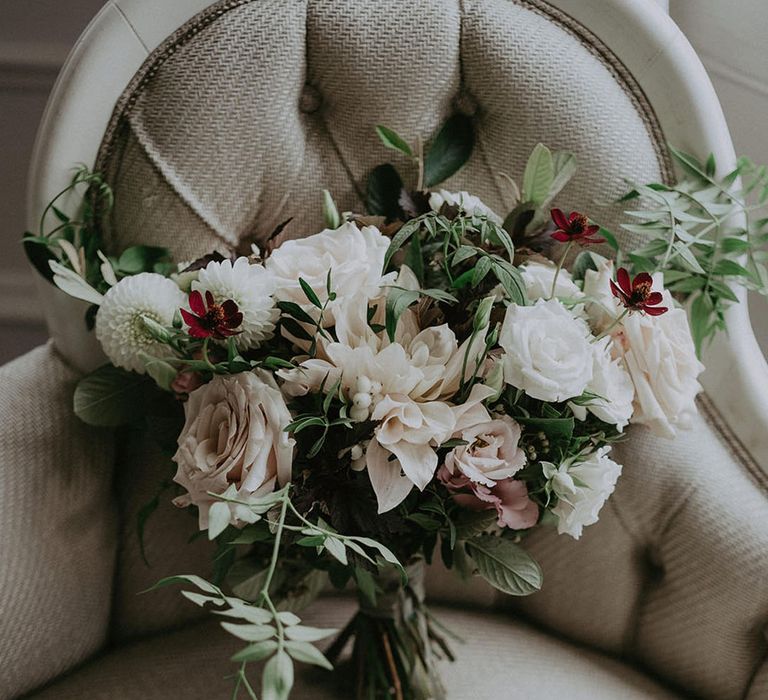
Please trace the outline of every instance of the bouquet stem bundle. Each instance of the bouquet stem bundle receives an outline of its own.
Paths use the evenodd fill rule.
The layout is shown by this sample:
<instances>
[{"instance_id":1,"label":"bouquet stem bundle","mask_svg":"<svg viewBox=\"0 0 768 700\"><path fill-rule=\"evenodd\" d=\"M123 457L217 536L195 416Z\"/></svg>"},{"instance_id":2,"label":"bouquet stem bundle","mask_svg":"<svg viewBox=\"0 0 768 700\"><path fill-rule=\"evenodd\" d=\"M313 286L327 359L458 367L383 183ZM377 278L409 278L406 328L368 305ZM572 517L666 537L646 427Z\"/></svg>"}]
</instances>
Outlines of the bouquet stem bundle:
<instances>
[{"instance_id":1,"label":"bouquet stem bundle","mask_svg":"<svg viewBox=\"0 0 768 700\"><path fill-rule=\"evenodd\" d=\"M395 570L383 572L377 580L383 593L374 602L359 593L360 608L337 637L327 652L327 657L334 666L351 639L353 644L351 656L346 669L343 663L339 666L340 678L354 679L354 697L358 700L378 700L391 697L397 700L440 700L446 696L436 665L437 660L443 658L453 661L454 657L440 629L424 603L424 560L418 557L407 567L408 583L403 585L399 574Z\"/></svg>"}]
</instances>

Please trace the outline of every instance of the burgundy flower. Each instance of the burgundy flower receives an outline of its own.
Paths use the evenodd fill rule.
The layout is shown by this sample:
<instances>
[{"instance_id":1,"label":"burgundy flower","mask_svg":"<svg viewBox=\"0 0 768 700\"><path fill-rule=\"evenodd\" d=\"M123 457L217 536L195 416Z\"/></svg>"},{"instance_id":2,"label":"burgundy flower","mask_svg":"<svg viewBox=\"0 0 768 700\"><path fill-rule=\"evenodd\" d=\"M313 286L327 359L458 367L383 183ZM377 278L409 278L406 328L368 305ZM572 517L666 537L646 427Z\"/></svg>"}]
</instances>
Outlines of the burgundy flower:
<instances>
[{"instance_id":1,"label":"burgundy flower","mask_svg":"<svg viewBox=\"0 0 768 700\"><path fill-rule=\"evenodd\" d=\"M213 295L209 291L205 291L205 301L199 291L192 291L189 295L189 304L191 313L185 309L179 309L184 320L189 327L189 335L195 338L212 338L221 340L239 333L236 329L242 324L243 316L234 300L229 299L220 304L215 303Z\"/></svg>"},{"instance_id":2,"label":"burgundy flower","mask_svg":"<svg viewBox=\"0 0 768 700\"><path fill-rule=\"evenodd\" d=\"M554 207L551 211L551 216L554 223L557 228L551 235L552 238L561 242L576 242L583 245L594 244L599 244L605 242L603 238L593 236L599 229L598 225L590 224L587 216L575 211L571 212L567 218L563 211Z\"/></svg>"},{"instance_id":3,"label":"burgundy flower","mask_svg":"<svg viewBox=\"0 0 768 700\"><path fill-rule=\"evenodd\" d=\"M640 273L632 280L626 268L619 268L617 272L617 281L610 280L611 292L629 310L635 310L644 312L652 316L658 316L668 311L668 307L657 306L664 300L662 294L657 291L652 291L653 279L647 272Z\"/></svg>"}]
</instances>

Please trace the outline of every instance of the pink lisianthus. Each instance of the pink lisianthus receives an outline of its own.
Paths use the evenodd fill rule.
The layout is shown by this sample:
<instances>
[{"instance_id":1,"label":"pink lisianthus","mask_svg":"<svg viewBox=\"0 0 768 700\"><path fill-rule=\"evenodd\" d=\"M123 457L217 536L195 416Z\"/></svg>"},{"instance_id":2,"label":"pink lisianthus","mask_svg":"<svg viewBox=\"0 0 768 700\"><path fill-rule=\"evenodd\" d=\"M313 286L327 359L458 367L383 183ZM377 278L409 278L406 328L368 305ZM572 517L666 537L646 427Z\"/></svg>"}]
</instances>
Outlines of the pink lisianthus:
<instances>
[{"instance_id":1,"label":"pink lisianthus","mask_svg":"<svg viewBox=\"0 0 768 700\"><path fill-rule=\"evenodd\" d=\"M476 483L460 473L452 474L446 466L442 466L438 472L438 479L447 487L456 503L465 508L477 511L496 509L499 526L517 530L527 529L534 526L539 518L538 506L528 496L526 485L522 481L510 478L498 481L491 487Z\"/></svg>"},{"instance_id":2,"label":"pink lisianthus","mask_svg":"<svg viewBox=\"0 0 768 700\"><path fill-rule=\"evenodd\" d=\"M199 372L184 370L178 373L170 386L173 392L180 398L184 398L202 385L203 381Z\"/></svg>"}]
</instances>

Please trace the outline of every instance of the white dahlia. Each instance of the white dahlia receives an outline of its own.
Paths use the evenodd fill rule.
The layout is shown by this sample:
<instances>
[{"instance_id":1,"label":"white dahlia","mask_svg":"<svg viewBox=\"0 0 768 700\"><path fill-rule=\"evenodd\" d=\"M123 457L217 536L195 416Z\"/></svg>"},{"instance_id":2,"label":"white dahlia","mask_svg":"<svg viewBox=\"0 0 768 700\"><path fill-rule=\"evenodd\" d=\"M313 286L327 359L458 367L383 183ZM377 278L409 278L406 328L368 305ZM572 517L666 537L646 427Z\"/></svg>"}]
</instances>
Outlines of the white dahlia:
<instances>
[{"instance_id":1,"label":"white dahlia","mask_svg":"<svg viewBox=\"0 0 768 700\"><path fill-rule=\"evenodd\" d=\"M250 264L247 258L241 257L234 261L211 262L200 272L197 279L192 284L192 289L201 293L210 292L213 296L216 304L221 304L230 299L234 301L243 315L242 324L236 330L240 331L234 338L237 347L242 350L257 347L264 341L272 337L278 314L272 295L275 289L274 276L259 264Z\"/></svg>"},{"instance_id":2,"label":"white dahlia","mask_svg":"<svg viewBox=\"0 0 768 700\"><path fill-rule=\"evenodd\" d=\"M140 352L155 357L162 357L170 355L169 347L155 339L146 329L141 316L147 317L164 326L170 326L177 310L186 303L186 297L174 282L157 273L142 273L124 278L106 292L96 317L95 330L96 336L108 358L117 366L140 373L145 373L144 364L140 357Z\"/></svg>"}]
</instances>

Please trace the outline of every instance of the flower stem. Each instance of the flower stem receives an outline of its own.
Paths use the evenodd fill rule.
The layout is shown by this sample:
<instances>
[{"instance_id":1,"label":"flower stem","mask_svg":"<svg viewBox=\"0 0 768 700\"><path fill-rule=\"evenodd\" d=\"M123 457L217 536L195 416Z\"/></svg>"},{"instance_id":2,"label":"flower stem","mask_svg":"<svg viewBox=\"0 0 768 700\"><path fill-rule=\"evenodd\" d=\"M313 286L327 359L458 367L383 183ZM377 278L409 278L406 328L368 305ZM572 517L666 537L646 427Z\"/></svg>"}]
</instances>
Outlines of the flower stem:
<instances>
[{"instance_id":1,"label":"flower stem","mask_svg":"<svg viewBox=\"0 0 768 700\"><path fill-rule=\"evenodd\" d=\"M424 189L424 165L423 142L420 134L417 138L417 155L416 157L418 169L417 190L419 193Z\"/></svg>"},{"instance_id":2,"label":"flower stem","mask_svg":"<svg viewBox=\"0 0 768 700\"><path fill-rule=\"evenodd\" d=\"M594 343L597 342L608 335L615 327L619 325L624 318L628 315L630 309L626 308L618 317L616 317L610 325L606 328L596 337L590 342Z\"/></svg>"},{"instance_id":3,"label":"flower stem","mask_svg":"<svg viewBox=\"0 0 768 700\"><path fill-rule=\"evenodd\" d=\"M555 297L556 286L558 278L567 257L573 244L572 240L567 243L567 244L563 254L560 259L557 265L553 279L551 291L548 299L551 299Z\"/></svg>"}]
</instances>

